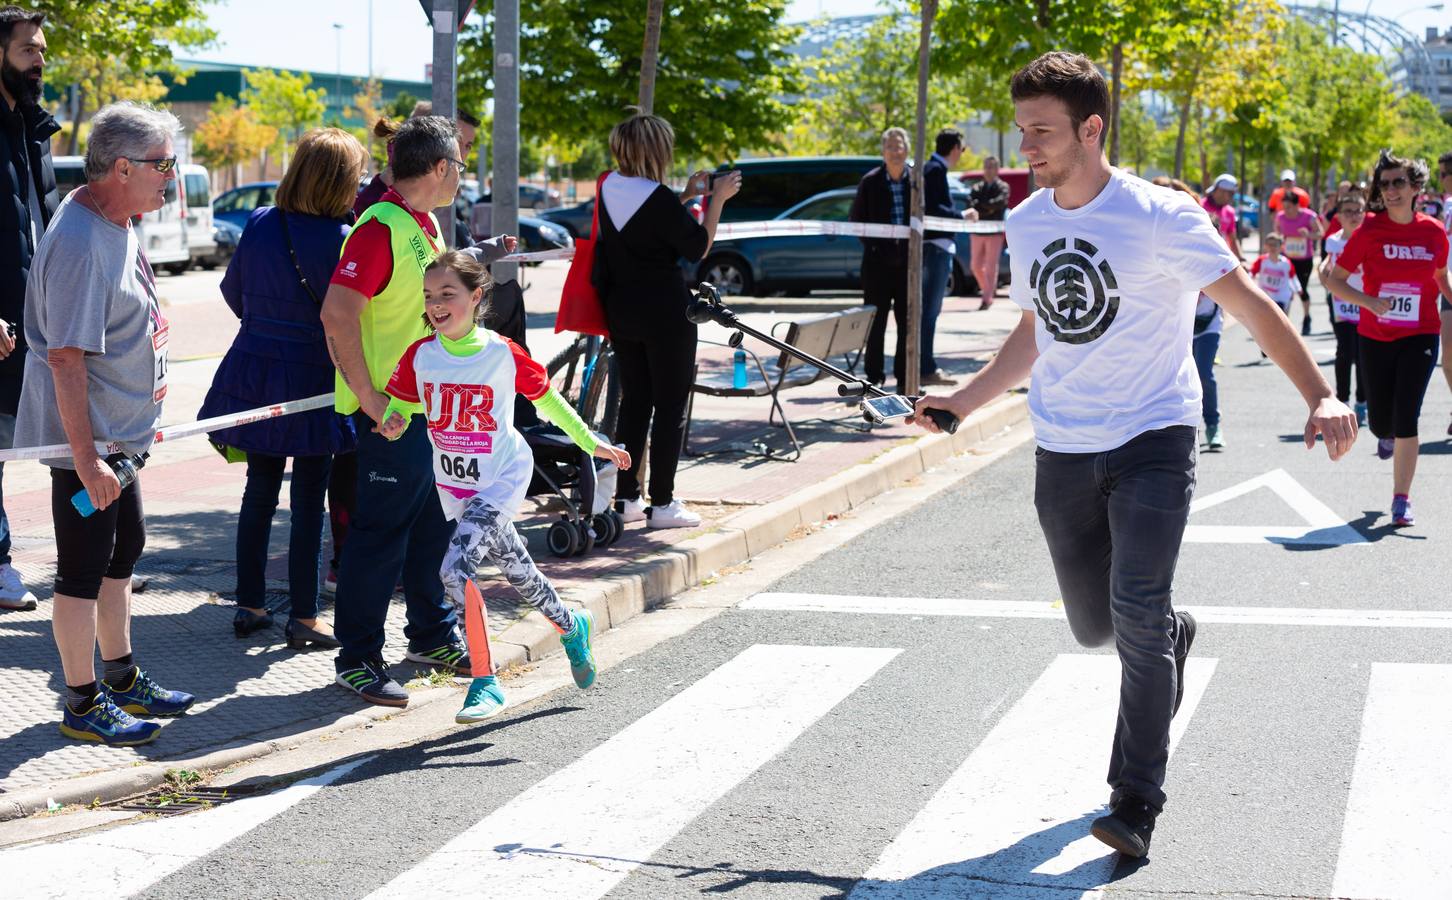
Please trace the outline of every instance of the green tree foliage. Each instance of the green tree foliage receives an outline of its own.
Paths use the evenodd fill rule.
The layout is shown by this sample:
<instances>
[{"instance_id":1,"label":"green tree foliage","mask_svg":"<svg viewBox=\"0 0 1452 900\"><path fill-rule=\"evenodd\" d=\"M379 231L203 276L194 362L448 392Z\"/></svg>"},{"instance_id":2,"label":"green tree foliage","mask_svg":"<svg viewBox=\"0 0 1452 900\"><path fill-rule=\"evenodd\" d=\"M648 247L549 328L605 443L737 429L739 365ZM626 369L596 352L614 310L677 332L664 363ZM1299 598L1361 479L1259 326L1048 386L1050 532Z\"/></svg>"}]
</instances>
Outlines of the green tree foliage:
<instances>
[{"instance_id":1,"label":"green tree foliage","mask_svg":"<svg viewBox=\"0 0 1452 900\"><path fill-rule=\"evenodd\" d=\"M277 141L279 131L274 127L261 123L251 107L240 107L233 98L218 95L210 110L207 118L196 128L193 145L194 154L212 169L226 176L228 184L235 184L237 171L240 166L257 158Z\"/></svg>"},{"instance_id":2,"label":"green tree foliage","mask_svg":"<svg viewBox=\"0 0 1452 900\"><path fill-rule=\"evenodd\" d=\"M247 87L241 94L242 103L252 109L258 121L278 130L278 146L274 148L283 154L285 169L290 144L295 143L307 129L321 125L326 108L324 88L310 89L311 76L305 73L294 74L284 71L262 70L243 70Z\"/></svg>"},{"instance_id":3,"label":"green tree foliage","mask_svg":"<svg viewBox=\"0 0 1452 900\"><path fill-rule=\"evenodd\" d=\"M1387 108L1393 122L1393 132L1388 143L1397 155L1426 161L1433 173L1435 191L1435 174L1438 157L1452 150L1452 128L1439 114L1433 103L1421 94L1408 93L1399 97ZM1370 161L1373 154L1368 153L1364 158Z\"/></svg>"},{"instance_id":4,"label":"green tree foliage","mask_svg":"<svg viewBox=\"0 0 1452 900\"><path fill-rule=\"evenodd\" d=\"M204 0L109 0L101 5L92 0L35 0L25 5L46 13L47 19L43 29L48 45L46 79L49 89L64 95L73 87L77 89L75 106L68 112L75 121L83 121L99 107L121 98L154 103L166 94L158 73L167 73L182 81L186 73L172 60L172 45L191 51L211 46L217 34L205 25ZM69 141L69 152L75 153L80 145L74 131Z\"/></svg>"},{"instance_id":5,"label":"green tree foliage","mask_svg":"<svg viewBox=\"0 0 1452 900\"><path fill-rule=\"evenodd\" d=\"M780 98L799 94L798 66L789 49L798 32L782 24L786 0L739 0L730 4L708 4L671 0L664 8L653 110L673 123L680 157L730 158L744 148L763 146L789 126L794 112ZM520 115L522 134L604 144L611 127L626 115L626 107L637 102L645 16L642 0L542 0L521 6ZM492 93L492 15L467 24L460 37L460 104L481 110Z\"/></svg>"}]
</instances>

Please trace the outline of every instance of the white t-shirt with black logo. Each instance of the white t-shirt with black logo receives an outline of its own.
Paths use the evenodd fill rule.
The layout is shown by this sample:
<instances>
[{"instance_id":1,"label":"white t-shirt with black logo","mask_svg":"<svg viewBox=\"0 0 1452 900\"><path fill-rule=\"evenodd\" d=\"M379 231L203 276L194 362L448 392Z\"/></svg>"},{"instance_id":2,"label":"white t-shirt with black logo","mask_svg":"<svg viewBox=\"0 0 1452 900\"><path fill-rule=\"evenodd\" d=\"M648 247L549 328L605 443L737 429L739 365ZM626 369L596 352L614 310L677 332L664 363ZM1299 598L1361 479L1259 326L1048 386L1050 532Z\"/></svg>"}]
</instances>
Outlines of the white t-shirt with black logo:
<instances>
[{"instance_id":1,"label":"white t-shirt with black logo","mask_svg":"<svg viewBox=\"0 0 1452 900\"><path fill-rule=\"evenodd\" d=\"M1039 189L1010 214L1006 227L1012 274L1010 296L1023 310L1035 312L1038 356L1032 371L1028 405L1038 444L1049 451L1077 453L1100 452L1116 448L1142 433L1175 425L1198 425L1201 415L1201 387L1190 348L1198 291L1235 269L1239 264L1203 209L1186 193L1159 187L1114 168L1107 186L1087 206L1067 211L1055 203L1052 189Z\"/></svg>"}]
</instances>

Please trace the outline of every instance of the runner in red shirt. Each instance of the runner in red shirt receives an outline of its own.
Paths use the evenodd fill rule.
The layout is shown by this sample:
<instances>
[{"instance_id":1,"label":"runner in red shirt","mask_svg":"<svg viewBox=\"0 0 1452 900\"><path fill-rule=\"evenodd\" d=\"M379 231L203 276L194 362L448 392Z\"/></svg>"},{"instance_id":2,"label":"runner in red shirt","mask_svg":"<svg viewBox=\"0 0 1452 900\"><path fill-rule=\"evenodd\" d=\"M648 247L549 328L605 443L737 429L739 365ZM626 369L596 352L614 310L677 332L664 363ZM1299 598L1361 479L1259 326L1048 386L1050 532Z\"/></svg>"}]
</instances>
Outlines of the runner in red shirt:
<instances>
[{"instance_id":1,"label":"runner in red shirt","mask_svg":"<svg viewBox=\"0 0 1452 900\"><path fill-rule=\"evenodd\" d=\"M1378 457L1394 459L1393 523L1398 526L1414 524L1409 496L1419 450L1418 423L1422 401L1437 359L1440 329L1439 296L1452 298L1447 269L1449 243L1442 222L1414 211L1413 202L1427 181L1428 169L1421 161L1399 158L1384 150L1375 168L1370 206L1375 212L1351 236L1325 281L1334 295L1363 308L1358 325L1363 375L1366 379L1369 426L1378 439ZM1354 288L1347 279L1359 266L1363 274L1363 289Z\"/></svg>"}]
</instances>

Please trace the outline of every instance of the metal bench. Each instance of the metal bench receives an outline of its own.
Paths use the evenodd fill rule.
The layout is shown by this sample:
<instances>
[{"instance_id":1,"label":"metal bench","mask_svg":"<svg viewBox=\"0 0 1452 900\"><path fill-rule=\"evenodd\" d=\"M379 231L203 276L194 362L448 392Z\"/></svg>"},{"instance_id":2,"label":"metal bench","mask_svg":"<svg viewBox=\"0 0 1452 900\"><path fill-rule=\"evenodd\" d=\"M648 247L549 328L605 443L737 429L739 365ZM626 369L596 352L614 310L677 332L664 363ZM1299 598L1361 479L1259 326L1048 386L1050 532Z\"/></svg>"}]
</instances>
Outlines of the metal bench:
<instances>
[{"instance_id":1,"label":"metal bench","mask_svg":"<svg viewBox=\"0 0 1452 900\"><path fill-rule=\"evenodd\" d=\"M750 360L746 387L733 386L733 371L715 372L702 378L698 366L688 407L683 449L687 456L700 456L715 452L736 450L793 462L801 456L801 444L779 398L780 390L810 385L824 376L820 370L783 351L775 361L765 362L752 350L743 346ZM770 397L772 404L768 419L768 425L784 427L792 448L790 455L780 456L769 450L752 450L736 446L714 447L699 451L692 451L689 441L695 394L722 397ZM864 348L875 308L859 308L776 324L772 330L773 336L785 325L784 341L811 355L825 359L835 355L843 355L855 366L854 354L859 357ZM699 343L725 347L729 345L702 339Z\"/></svg>"}]
</instances>

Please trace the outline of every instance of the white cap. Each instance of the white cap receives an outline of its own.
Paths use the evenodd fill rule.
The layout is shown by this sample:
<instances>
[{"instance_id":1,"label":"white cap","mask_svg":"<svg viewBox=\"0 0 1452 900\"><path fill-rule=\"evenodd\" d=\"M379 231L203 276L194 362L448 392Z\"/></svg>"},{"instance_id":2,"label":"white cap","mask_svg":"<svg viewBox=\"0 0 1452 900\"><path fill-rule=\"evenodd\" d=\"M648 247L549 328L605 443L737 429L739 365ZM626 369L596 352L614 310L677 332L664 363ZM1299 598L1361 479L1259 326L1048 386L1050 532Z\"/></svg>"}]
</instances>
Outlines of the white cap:
<instances>
[{"instance_id":1,"label":"white cap","mask_svg":"<svg viewBox=\"0 0 1452 900\"><path fill-rule=\"evenodd\" d=\"M1288 180L1295 181L1296 177L1294 170L1288 168L1282 171L1281 176L1282 181Z\"/></svg>"},{"instance_id":2,"label":"white cap","mask_svg":"<svg viewBox=\"0 0 1452 900\"><path fill-rule=\"evenodd\" d=\"M1238 188L1238 180L1233 176L1227 173L1224 173L1217 176L1211 186L1211 190L1223 189L1233 191Z\"/></svg>"}]
</instances>

